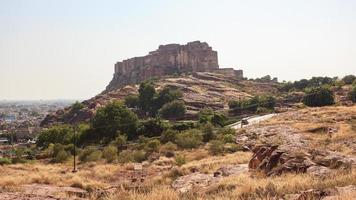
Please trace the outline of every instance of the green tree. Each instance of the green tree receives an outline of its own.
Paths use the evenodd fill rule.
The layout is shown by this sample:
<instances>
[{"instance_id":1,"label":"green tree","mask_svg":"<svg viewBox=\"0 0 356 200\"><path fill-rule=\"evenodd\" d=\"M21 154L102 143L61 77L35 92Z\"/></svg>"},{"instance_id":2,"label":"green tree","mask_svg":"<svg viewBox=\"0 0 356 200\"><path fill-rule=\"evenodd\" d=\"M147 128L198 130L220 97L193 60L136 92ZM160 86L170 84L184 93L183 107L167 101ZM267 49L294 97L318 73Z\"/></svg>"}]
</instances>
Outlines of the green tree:
<instances>
[{"instance_id":1,"label":"green tree","mask_svg":"<svg viewBox=\"0 0 356 200\"><path fill-rule=\"evenodd\" d=\"M135 108L139 106L139 99L138 95L129 95L125 97L124 102L127 107L131 108Z\"/></svg>"},{"instance_id":2,"label":"green tree","mask_svg":"<svg viewBox=\"0 0 356 200\"><path fill-rule=\"evenodd\" d=\"M139 91L139 97L138 95L139 104L140 108L148 114L152 113L152 111L154 104L154 98L156 94L156 91L152 83L150 82L143 82L140 84Z\"/></svg>"},{"instance_id":3,"label":"green tree","mask_svg":"<svg viewBox=\"0 0 356 200\"><path fill-rule=\"evenodd\" d=\"M161 108L167 103L171 102L175 100L179 100L182 96L182 94L180 90L171 88L172 87L164 87L157 95L157 96L154 101L155 106L155 110L157 111Z\"/></svg>"},{"instance_id":4,"label":"green tree","mask_svg":"<svg viewBox=\"0 0 356 200\"><path fill-rule=\"evenodd\" d=\"M260 96L259 99L259 106L262 107L270 109L274 109L276 103L276 99L272 96L267 95L263 96Z\"/></svg>"},{"instance_id":5,"label":"green tree","mask_svg":"<svg viewBox=\"0 0 356 200\"><path fill-rule=\"evenodd\" d=\"M54 126L50 128L47 130L42 131L39 135L37 141L37 146L47 148L50 143L57 144L55 143L63 144L67 144L72 143L74 133L72 128L70 126L66 125L57 125L59 126Z\"/></svg>"},{"instance_id":6,"label":"green tree","mask_svg":"<svg viewBox=\"0 0 356 200\"><path fill-rule=\"evenodd\" d=\"M168 125L158 118L149 118L151 119L145 120L140 122L139 134L148 137L160 136L165 129L166 129Z\"/></svg>"},{"instance_id":7,"label":"green tree","mask_svg":"<svg viewBox=\"0 0 356 200\"><path fill-rule=\"evenodd\" d=\"M346 76L342 78L342 81L346 84L351 84L356 80L356 76L354 75L346 75Z\"/></svg>"},{"instance_id":8,"label":"green tree","mask_svg":"<svg viewBox=\"0 0 356 200\"><path fill-rule=\"evenodd\" d=\"M313 107L318 107L323 106L330 105L334 104L334 96L331 90L327 88L321 87L317 87L319 88L310 88L306 90L306 94L304 95L303 100L302 100L305 105Z\"/></svg>"},{"instance_id":9,"label":"green tree","mask_svg":"<svg viewBox=\"0 0 356 200\"><path fill-rule=\"evenodd\" d=\"M160 110L160 114L163 118L168 119L178 119L184 117L185 113L186 113L186 109L185 105L183 101L176 100L165 104Z\"/></svg>"},{"instance_id":10,"label":"green tree","mask_svg":"<svg viewBox=\"0 0 356 200\"><path fill-rule=\"evenodd\" d=\"M355 86L354 85L352 89L349 93L349 98L352 102L356 103L356 85Z\"/></svg>"},{"instance_id":11,"label":"green tree","mask_svg":"<svg viewBox=\"0 0 356 200\"><path fill-rule=\"evenodd\" d=\"M138 118L136 114L131 111L124 105L120 102L114 101L104 107L97 110L95 115L91 121L92 129L93 127L95 133L100 135L97 137L101 139L105 138L110 140L113 139L117 136L119 132L127 134L128 138L131 139L135 138L137 135L138 122Z\"/></svg>"}]
</instances>

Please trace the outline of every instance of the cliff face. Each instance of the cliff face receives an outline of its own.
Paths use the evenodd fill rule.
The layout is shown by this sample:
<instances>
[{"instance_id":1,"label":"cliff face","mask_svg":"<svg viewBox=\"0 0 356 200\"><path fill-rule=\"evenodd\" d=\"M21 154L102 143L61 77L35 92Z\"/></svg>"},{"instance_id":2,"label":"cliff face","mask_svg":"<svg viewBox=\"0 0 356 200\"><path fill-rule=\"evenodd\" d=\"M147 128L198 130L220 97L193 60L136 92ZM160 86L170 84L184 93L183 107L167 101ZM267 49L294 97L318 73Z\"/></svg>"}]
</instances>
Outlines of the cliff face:
<instances>
[{"instance_id":1,"label":"cliff face","mask_svg":"<svg viewBox=\"0 0 356 200\"><path fill-rule=\"evenodd\" d=\"M147 56L131 58L115 64L115 71L114 76L110 84L106 87L106 91L110 91L129 84L136 84L147 79L183 72L204 72L217 70L219 69L217 52L212 50L212 48L205 42L196 41L182 45L176 44L160 45L158 50L150 52Z\"/></svg>"}]
</instances>

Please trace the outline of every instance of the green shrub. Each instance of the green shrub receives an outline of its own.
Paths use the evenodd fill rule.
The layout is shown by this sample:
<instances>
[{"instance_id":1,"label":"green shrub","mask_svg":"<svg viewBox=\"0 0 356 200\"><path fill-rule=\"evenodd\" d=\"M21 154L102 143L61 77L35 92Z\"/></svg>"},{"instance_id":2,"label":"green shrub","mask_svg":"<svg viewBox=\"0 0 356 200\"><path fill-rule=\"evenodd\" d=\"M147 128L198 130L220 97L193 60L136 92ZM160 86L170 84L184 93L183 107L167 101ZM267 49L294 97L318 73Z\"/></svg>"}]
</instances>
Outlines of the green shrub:
<instances>
[{"instance_id":1,"label":"green shrub","mask_svg":"<svg viewBox=\"0 0 356 200\"><path fill-rule=\"evenodd\" d=\"M224 143L222 141L218 140L212 140L211 142L210 140L209 148L209 152L213 155L218 155L223 153L224 151Z\"/></svg>"},{"instance_id":2,"label":"green shrub","mask_svg":"<svg viewBox=\"0 0 356 200\"><path fill-rule=\"evenodd\" d=\"M12 164L12 163L11 159L7 158L0 158L0 165L5 165Z\"/></svg>"},{"instance_id":3,"label":"green shrub","mask_svg":"<svg viewBox=\"0 0 356 200\"><path fill-rule=\"evenodd\" d=\"M203 134L203 142L207 142L215 138L216 136L214 130L214 126L210 123L206 123L202 125L201 128L200 128Z\"/></svg>"},{"instance_id":4,"label":"green shrub","mask_svg":"<svg viewBox=\"0 0 356 200\"><path fill-rule=\"evenodd\" d=\"M152 118L154 119L150 119L143 121L140 122L139 134L147 137L151 137L160 136L164 130L168 128L168 127L167 123L162 122L159 118Z\"/></svg>"},{"instance_id":5,"label":"green shrub","mask_svg":"<svg viewBox=\"0 0 356 200\"><path fill-rule=\"evenodd\" d=\"M178 166L181 166L185 164L186 163L186 159L185 156L181 155L178 155L175 157L175 161Z\"/></svg>"},{"instance_id":6,"label":"green shrub","mask_svg":"<svg viewBox=\"0 0 356 200\"><path fill-rule=\"evenodd\" d=\"M85 148L79 156L79 160L82 162L89 162L96 161L100 160L102 156L102 152L98 150L95 149L95 147L88 147L86 148Z\"/></svg>"},{"instance_id":7,"label":"green shrub","mask_svg":"<svg viewBox=\"0 0 356 200\"><path fill-rule=\"evenodd\" d=\"M154 98L156 94L156 91L152 83L147 81L141 83L139 89L139 97L138 95L139 105L140 109L146 113L149 113L151 116L154 115L155 111L154 102Z\"/></svg>"},{"instance_id":8,"label":"green shrub","mask_svg":"<svg viewBox=\"0 0 356 200\"><path fill-rule=\"evenodd\" d=\"M170 129L165 130L161 135L160 140L163 143L171 142L175 142L176 138L176 136L177 136L179 132L176 130Z\"/></svg>"},{"instance_id":9,"label":"green shrub","mask_svg":"<svg viewBox=\"0 0 356 200\"><path fill-rule=\"evenodd\" d=\"M304 95L303 100L302 100L305 105L312 107L318 107L323 106L330 105L334 104L334 96L331 90L326 88L320 87L318 88L311 88L307 90L306 89L306 94Z\"/></svg>"},{"instance_id":10,"label":"green shrub","mask_svg":"<svg viewBox=\"0 0 356 200\"><path fill-rule=\"evenodd\" d=\"M211 119L214 114L214 111L212 109L208 108L203 108L205 109L200 110L198 114L199 119L199 123L204 123L211 122Z\"/></svg>"},{"instance_id":11,"label":"green shrub","mask_svg":"<svg viewBox=\"0 0 356 200\"><path fill-rule=\"evenodd\" d=\"M111 140L117 137L118 133L123 133L127 134L128 138L132 139L137 137L138 119L137 115L130 110L122 103L117 101L113 101L104 107L98 109L96 113L91 122L93 129L92 137L96 137L96 140L106 139L110 141Z\"/></svg>"},{"instance_id":12,"label":"green shrub","mask_svg":"<svg viewBox=\"0 0 356 200\"><path fill-rule=\"evenodd\" d=\"M236 130L232 128L226 127L222 128L218 130L218 135L226 135L231 134L229 135L234 135L236 134Z\"/></svg>"},{"instance_id":13,"label":"green shrub","mask_svg":"<svg viewBox=\"0 0 356 200\"><path fill-rule=\"evenodd\" d=\"M256 111L257 114L260 114L269 113L273 111L269 109L264 107L258 107Z\"/></svg>"},{"instance_id":14,"label":"green shrub","mask_svg":"<svg viewBox=\"0 0 356 200\"><path fill-rule=\"evenodd\" d=\"M147 158L147 156L145 152L141 150L136 150L138 151L134 151L132 154L132 157L133 161L141 163L139 162L141 162L145 161Z\"/></svg>"},{"instance_id":15,"label":"green shrub","mask_svg":"<svg viewBox=\"0 0 356 200\"><path fill-rule=\"evenodd\" d=\"M161 116L166 119L178 119L183 118L186 112L186 108L184 102L179 100L176 100L165 104L159 111Z\"/></svg>"},{"instance_id":16,"label":"green shrub","mask_svg":"<svg viewBox=\"0 0 356 200\"><path fill-rule=\"evenodd\" d=\"M220 135L219 138L221 140L225 143L231 143L235 142L236 137L235 134L226 134L224 135Z\"/></svg>"},{"instance_id":17,"label":"green shrub","mask_svg":"<svg viewBox=\"0 0 356 200\"><path fill-rule=\"evenodd\" d=\"M129 150L125 150L121 152L120 152L118 156L118 162L122 163L126 163L131 162L133 161L132 152L128 151Z\"/></svg>"},{"instance_id":18,"label":"green shrub","mask_svg":"<svg viewBox=\"0 0 356 200\"><path fill-rule=\"evenodd\" d=\"M192 130L187 130L182 132L177 135L176 139L176 143L179 147L186 148L195 148L202 144L203 138L202 134L203 135L201 131L197 129L190 129Z\"/></svg>"},{"instance_id":19,"label":"green shrub","mask_svg":"<svg viewBox=\"0 0 356 200\"><path fill-rule=\"evenodd\" d=\"M265 96L261 96L258 98L259 102L259 107L261 107L273 110L275 106L276 102L276 101L275 97L267 95L263 95Z\"/></svg>"},{"instance_id":20,"label":"green shrub","mask_svg":"<svg viewBox=\"0 0 356 200\"><path fill-rule=\"evenodd\" d=\"M222 127L225 126L226 120L227 122L227 117L223 114L222 113L214 112L213 117L212 115L210 122L211 120L211 122L214 126L218 126Z\"/></svg>"},{"instance_id":21,"label":"green shrub","mask_svg":"<svg viewBox=\"0 0 356 200\"><path fill-rule=\"evenodd\" d=\"M181 122L177 122L173 124L171 128L178 131L182 131L195 128L197 127L197 124L195 122L191 121L179 121Z\"/></svg>"},{"instance_id":22,"label":"green shrub","mask_svg":"<svg viewBox=\"0 0 356 200\"><path fill-rule=\"evenodd\" d=\"M158 152L160 147L160 141L156 139L152 139L154 140L151 140L147 143L145 148L146 152L150 152L148 153L154 152Z\"/></svg>"},{"instance_id":23,"label":"green shrub","mask_svg":"<svg viewBox=\"0 0 356 200\"><path fill-rule=\"evenodd\" d=\"M127 142L127 136L122 134L119 134L112 143L112 145L114 145L119 149L123 149Z\"/></svg>"},{"instance_id":24,"label":"green shrub","mask_svg":"<svg viewBox=\"0 0 356 200\"><path fill-rule=\"evenodd\" d=\"M48 129L43 131L39 134L37 142L37 146L47 148L50 143L56 144L57 143L64 144L68 144L72 143L74 133L72 128L70 126L66 125L61 125L57 126L54 126Z\"/></svg>"},{"instance_id":25,"label":"green shrub","mask_svg":"<svg viewBox=\"0 0 356 200\"><path fill-rule=\"evenodd\" d=\"M70 154L66 151L63 149L61 150L59 150L56 154L52 161L56 163L61 163L67 161L70 156Z\"/></svg>"},{"instance_id":26,"label":"green shrub","mask_svg":"<svg viewBox=\"0 0 356 200\"><path fill-rule=\"evenodd\" d=\"M114 162L117 158L118 150L116 147L112 146L108 146L104 148L102 155L105 160L110 163Z\"/></svg>"},{"instance_id":27,"label":"green shrub","mask_svg":"<svg viewBox=\"0 0 356 200\"><path fill-rule=\"evenodd\" d=\"M157 95L157 96L154 100L155 109L156 111L163 107L166 104L173 101L178 100L182 97L182 92L178 89L166 86L166 87L161 90Z\"/></svg>"},{"instance_id":28,"label":"green shrub","mask_svg":"<svg viewBox=\"0 0 356 200\"><path fill-rule=\"evenodd\" d=\"M138 107L139 103L139 99L138 95L129 95L125 97L124 102L126 106L130 108L134 108Z\"/></svg>"},{"instance_id":29,"label":"green shrub","mask_svg":"<svg viewBox=\"0 0 356 200\"><path fill-rule=\"evenodd\" d=\"M161 146L160 151L163 154L167 157L173 157L175 154L176 149L177 151L177 145L171 142L167 142L167 143Z\"/></svg>"},{"instance_id":30,"label":"green shrub","mask_svg":"<svg viewBox=\"0 0 356 200\"><path fill-rule=\"evenodd\" d=\"M342 78L342 81L346 84L351 84L356 80L356 76L354 75L346 75L346 76Z\"/></svg>"},{"instance_id":31,"label":"green shrub","mask_svg":"<svg viewBox=\"0 0 356 200\"><path fill-rule=\"evenodd\" d=\"M355 85L349 93L349 99L354 103L356 103L356 87Z\"/></svg>"}]
</instances>

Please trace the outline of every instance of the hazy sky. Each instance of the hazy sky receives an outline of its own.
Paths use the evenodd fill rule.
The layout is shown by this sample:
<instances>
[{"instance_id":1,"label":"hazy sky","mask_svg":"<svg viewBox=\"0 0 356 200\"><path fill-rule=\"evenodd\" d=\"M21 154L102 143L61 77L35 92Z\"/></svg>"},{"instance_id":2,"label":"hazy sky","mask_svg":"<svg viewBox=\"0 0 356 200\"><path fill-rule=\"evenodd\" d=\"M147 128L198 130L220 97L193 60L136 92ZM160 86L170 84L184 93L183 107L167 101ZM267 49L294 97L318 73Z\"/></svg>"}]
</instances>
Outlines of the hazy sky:
<instances>
[{"instance_id":1,"label":"hazy sky","mask_svg":"<svg viewBox=\"0 0 356 200\"><path fill-rule=\"evenodd\" d=\"M115 62L131 57L144 55L157 48L159 44L176 43L185 43L196 40L208 42L218 53L220 67L232 67L243 70L246 77L260 77L267 74L277 77L281 80L293 80L315 76L342 76L346 74L356 74L356 0L249 0L143 0L139 1L101 0L0 0L0 99L24 99L89 98L101 92L112 78Z\"/></svg>"}]
</instances>

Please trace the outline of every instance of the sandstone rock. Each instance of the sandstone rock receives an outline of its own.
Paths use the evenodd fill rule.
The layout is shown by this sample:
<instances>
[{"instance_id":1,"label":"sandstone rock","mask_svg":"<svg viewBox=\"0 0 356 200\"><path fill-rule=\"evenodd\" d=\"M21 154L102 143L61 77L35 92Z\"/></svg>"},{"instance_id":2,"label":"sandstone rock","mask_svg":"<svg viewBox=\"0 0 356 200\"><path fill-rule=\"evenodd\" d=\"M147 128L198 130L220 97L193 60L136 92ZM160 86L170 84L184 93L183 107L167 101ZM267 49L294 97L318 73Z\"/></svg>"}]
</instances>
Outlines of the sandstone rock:
<instances>
[{"instance_id":1,"label":"sandstone rock","mask_svg":"<svg viewBox=\"0 0 356 200\"><path fill-rule=\"evenodd\" d=\"M109 91L128 84L136 84L147 79L175 73L187 72L208 71L218 69L218 63L217 52L212 50L212 49L206 42L194 41L196 42L191 42L185 45L174 44L162 45L159 46L158 50L152 51L147 55L142 57L136 57L115 63L115 72L114 77L106 89Z\"/></svg>"},{"instance_id":2,"label":"sandstone rock","mask_svg":"<svg viewBox=\"0 0 356 200\"><path fill-rule=\"evenodd\" d=\"M181 193L186 193L193 190L194 189L202 189L206 188L212 184L218 182L218 179L214 177L211 175L204 174L197 172L184 176L182 176L177 179L172 183L172 187L176 190Z\"/></svg>"},{"instance_id":3,"label":"sandstone rock","mask_svg":"<svg viewBox=\"0 0 356 200\"><path fill-rule=\"evenodd\" d=\"M312 166L307 169L306 173L311 174L311 175L324 178L328 176L332 173L332 172L333 171L328 168L323 166L315 165L317 166Z\"/></svg>"},{"instance_id":4,"label":"sandstone rock","mask_svg":"<svg viewBox=\"0 0 356 200\"><path fill-rule=\"evenodd\" d=\"M227 176L234 176L249 172L248 171L248 165L246 164L242 164L238 165L229 165L223 166L217 170L214 174L214 177Z\"/></svg>"}]
</instances>

